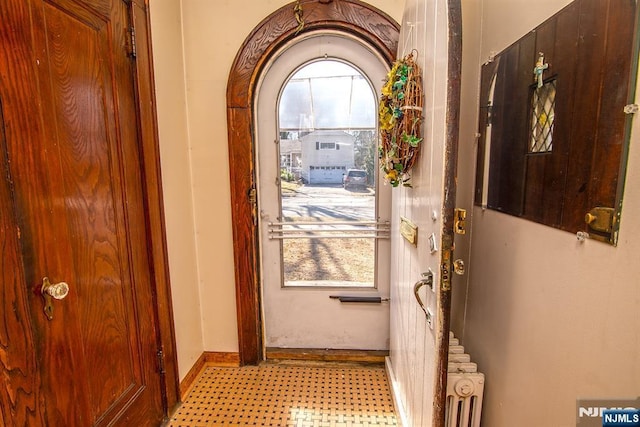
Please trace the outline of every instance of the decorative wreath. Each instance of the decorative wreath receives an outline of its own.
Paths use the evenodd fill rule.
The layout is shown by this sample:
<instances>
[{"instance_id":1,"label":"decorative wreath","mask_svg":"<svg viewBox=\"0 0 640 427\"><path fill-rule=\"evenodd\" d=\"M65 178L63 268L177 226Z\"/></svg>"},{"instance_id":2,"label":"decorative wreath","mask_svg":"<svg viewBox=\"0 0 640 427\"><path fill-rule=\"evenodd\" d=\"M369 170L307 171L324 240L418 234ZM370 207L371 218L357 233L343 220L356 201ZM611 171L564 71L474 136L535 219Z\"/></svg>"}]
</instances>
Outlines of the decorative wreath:
<instances>
[{"instance_id":1,"label":"decorative wreath","mask_svg":"<svg viewBox=\"0 0 640 427\"><path fill-rule=\"evenodd\" d=\"M380 142L379 151L380 167L387 182L396 187L401 184L410 188L410 171L417 159L422 141L421 130L423 103L422 74L420 68L416 63L413 51L402 59L395 62L382 89L382 94L379 105L379 116Z\"/></svg>"}]
</instances>

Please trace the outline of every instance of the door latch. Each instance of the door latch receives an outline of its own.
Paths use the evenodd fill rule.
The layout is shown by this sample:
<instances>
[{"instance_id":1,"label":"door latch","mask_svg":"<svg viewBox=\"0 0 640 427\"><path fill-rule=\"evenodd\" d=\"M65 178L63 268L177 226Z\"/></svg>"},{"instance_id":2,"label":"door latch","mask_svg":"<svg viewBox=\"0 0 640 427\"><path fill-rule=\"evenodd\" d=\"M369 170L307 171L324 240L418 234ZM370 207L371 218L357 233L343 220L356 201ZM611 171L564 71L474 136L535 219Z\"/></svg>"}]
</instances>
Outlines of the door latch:
<instances>
[{"instance_id":1,"label":"door latch","mask_svg":"<svg viewBox=\"0 0 640 427\"><path fill-rule=\"evenodd\" d=\"M618 214L614 208L604 207L595 207L585 214L585 222L588 228L588 234L589 238L609 243L615 244L616 237L618 226Z\"/></svg>"},{"instance_id":2,"label":"door latch","mask_svg":"<svg viewBox=\"0 0 640 427\"><path fill-rule=\"evenodd\" d=\"M615 211L613 208L603 207L595 207L585 215L585 222L592 230L604 233L610 233L613 229L615 221Z\"/></svg>"}]
</instances>

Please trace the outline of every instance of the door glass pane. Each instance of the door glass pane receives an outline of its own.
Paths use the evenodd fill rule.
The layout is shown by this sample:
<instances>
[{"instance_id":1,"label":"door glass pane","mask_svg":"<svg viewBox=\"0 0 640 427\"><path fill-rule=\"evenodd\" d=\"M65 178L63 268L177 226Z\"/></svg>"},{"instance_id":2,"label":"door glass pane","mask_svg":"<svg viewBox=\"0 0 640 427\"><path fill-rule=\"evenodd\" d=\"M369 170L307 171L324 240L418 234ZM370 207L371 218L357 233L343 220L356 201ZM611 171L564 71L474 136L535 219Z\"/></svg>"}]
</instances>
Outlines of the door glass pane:
<instances>
[{"instance_id":1,"label":"door glass pane","mask_svg":"<svg viewBox=\"0 0 640 427\"><path fill-rule=\"evenodd\" d=\"M306 65L293 74L283 88L278 107L279 128L280 192L281 208L280 221L283 225L275 232L282 242L283 286L358 287L375 287L376 221L376 182L377 160L376 97L370 83L360 71L348 64L335 60L321 60Z\"/></svg>"},{"instance_id":2,"label":"door glass pane","mask_svg":"<svg viewBox=\"0 0 640 427\"><path fill-rule=\"evenodd\" d=\"M534 89L532 97L531 120L531 137L529 147L529 153L547 153L552 151L553 134L555 117L556 81L557 80L553 79Z\"/></svg>"}]
</instances>

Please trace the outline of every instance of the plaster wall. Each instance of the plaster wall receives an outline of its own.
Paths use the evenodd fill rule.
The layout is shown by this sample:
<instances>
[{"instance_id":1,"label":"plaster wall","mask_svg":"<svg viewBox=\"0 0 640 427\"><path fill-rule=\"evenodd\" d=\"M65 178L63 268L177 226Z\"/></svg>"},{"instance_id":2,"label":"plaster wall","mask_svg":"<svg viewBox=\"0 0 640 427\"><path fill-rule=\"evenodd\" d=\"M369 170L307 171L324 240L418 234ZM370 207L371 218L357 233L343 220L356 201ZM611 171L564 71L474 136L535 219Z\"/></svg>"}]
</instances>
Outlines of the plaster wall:
<instances>
[{"instance_id":1,"label":"plaster wall","mask_svg":"<svg viewBox=\"0 0 640 427\"><path fill-rule=\"evenodd\" d=\"M463 343L487 377L483 413L483 425L495 427L517 426L576 426L576 399L636 398L640 391L640 368L637 362L640 354L640 297L638 253L640 249L640 226L633 215L640 207L640 191L635 184L640 178L640 125L636 117L632 133L619 243L616 247L589 240L581 244L573 234L489 210L473 208L466 312L457 306L455 325L463 330ZM483 0L479 1L463 1L465 58L471 60L465 65L463 101L462 152L475 150L472 136L476 131L476 123L472 118L478 110L478 76L480 65L493 52L500 52L570 2L554 0L536 2L534 8L529 1ZM475 156L460 156L461 190L459 194L467 205L471 204Z\"/></svg>"},{"instance_id":2,"label":"plaster wall","mask_svg":"<svg viewBox=\"0 0 640 427\"><path fill-rule=\"evenodd\" d=\"M180 378L184 377L202 353L204 348L196 249L196 233L193 203L190 149L187 115L183 55L181 9L179 0L151 0L150 5L158 123L167 238L168 243L169 263L176 334L178 363Z\"/></svg>"}]
</instances>

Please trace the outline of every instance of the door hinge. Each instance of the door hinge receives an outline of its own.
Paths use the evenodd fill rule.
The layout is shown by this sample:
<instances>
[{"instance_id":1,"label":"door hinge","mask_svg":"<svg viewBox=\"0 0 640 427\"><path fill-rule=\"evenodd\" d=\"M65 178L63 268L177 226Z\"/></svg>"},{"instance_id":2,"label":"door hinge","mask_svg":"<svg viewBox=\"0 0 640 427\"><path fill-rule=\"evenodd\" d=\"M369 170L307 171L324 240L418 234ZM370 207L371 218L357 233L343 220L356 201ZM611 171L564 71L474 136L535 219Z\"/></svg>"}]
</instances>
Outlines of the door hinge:
<instances>
[{"instance_id":1,"label":"door hinge","mask_svg":"<svg viewBox=\"0 0 640 427\"><path fill-rule=\"evenodd\" d=\"M137 54L136 37L134 22L134 8L135 6L133 0L123 0L127 7L128 16L128 20L126 29L125 40L127 55L131 58L135 59Z\"/></svg>"},{"instance_id":2,"label":"door hinge","mask_svg":"<svg viewBox=\"0 0 640 427\"><path fill-rule=\"evenodd\" d=\"M256 226L258 222L258 218L257 195L257 191L255 187L253 187L249 190L248 194L248 198L249 200L253 225Z\"/></svg>"},{"instance_id":3,"label":"door hinge","mask_svg":"<svg viewBox=\"0 0 640 427\"><path fill-rule=\"evenodd\" d=\"M162 349L157 350L158 368L158 372L162 375L166 374L165 367L164 353Z\"/></svg>"},{"instance_id":4,"label":"door hinge","mask_svg":"<svg viewBox=\"0 0 640 427\"><path fill-rule=\"evenodd\" d=\"M127 30L127 47L128 55L132 58L136 58L137 49L136 42L136 34L134 26L130 26Z\"/></svg>"},{"instance_id":5,"label":"door hinge","mask_svg":"<svg viewBox=\"0 0 640 427\"><path fill-rule=\"evenodd\" d=\"M640 112L640 106L637 104L627 104L629 105L625 105L624 110L623 110L625 114L634 114L638 113L639 110Z\"/></svg>"}]
</instances>

